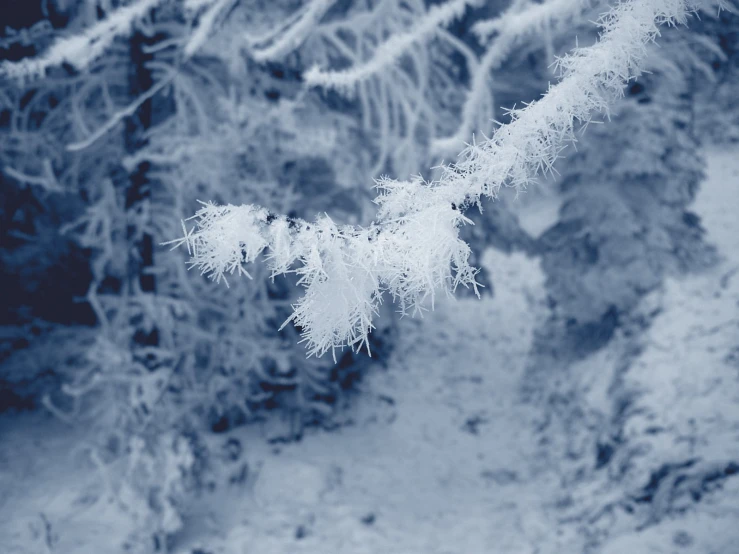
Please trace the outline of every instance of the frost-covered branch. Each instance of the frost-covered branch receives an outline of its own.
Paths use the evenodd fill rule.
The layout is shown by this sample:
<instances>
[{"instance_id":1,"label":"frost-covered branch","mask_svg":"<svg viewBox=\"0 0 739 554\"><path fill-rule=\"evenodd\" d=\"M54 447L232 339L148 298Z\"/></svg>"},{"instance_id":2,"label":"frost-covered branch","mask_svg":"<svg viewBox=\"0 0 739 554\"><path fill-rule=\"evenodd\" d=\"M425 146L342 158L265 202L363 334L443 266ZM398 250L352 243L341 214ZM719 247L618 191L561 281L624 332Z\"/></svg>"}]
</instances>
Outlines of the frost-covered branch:
<instances>
[{"instance_id":1,"label":"frost-covered branch","mask_svg":"<svg viewBox=\"0 0 739 554\"><path fill-rule=\"evenodd\" d=\"M85 68L102 55L110 46L116 38L128 36L134 23L146 15L165 0L138 0L119 9L81 33L56 40L46 52L34 58L13 62L4 61L0 66L0 74L16 79L40 77L50 68L67 63L80 70Z\"/></svg>"},{"instance_id":2,"label":"frost-covered branch","mask_svg":"<svg viewBox=\"0 0 739 554\"><path fill-rule=\"evenodd\" d=\"M312 0L285 23L267 35L259 38L253 42L251 54L256 61L265 62L278 59L291 52L301 45L306 38L314 29L316 25L337 0Z\"/></svg>"},{"instance_id":3,"label":"frost-covered branch","mask_svg":"<svg viewBox=\"0 0 739 554\"><path fill-rule=\"evenodd\" d=\"M465 57L467 68L476 66L476 54L465 42L453 36L445 27L479 0L451 0L430 4L424 0L374 0L353 2L312 26L297 50L299 59L308 70L302 76L308 86L323 86L319 80L336 78L335 83L326 85L358 101L362 129L374 141L374 148L366 149L370 153L368 173L375 176L387 171L406 174L426 165L427 146L417 138L428 135L430 141L442 129L453 128L455 99L448 102L437 93L443 90L452 91L459 85L455 70L443 67L443 61L458 53ZM272 44L281 33L290 32L304 13L302 9L265 38L251 40L247 49L253 59L261 57L259 44Z\"/></svg>"},{"instance_id":4,"label":"frost-covered branch","mask_svg":"<svg viewBox=\"0 0 739 554\"><path fill-rule=\"evenodd\" d=\"M529 35L541 31L547 26L551 26L568 21L580 13L592 0L550 0L544 3L527 6L522 12L520 2L516 2L501 16L490 20L482 21L475 25L474 32L487 42L492 34L497 33L496 38L490 42L476 69L463 107L462 120L456 132L451 136L435 139L430 146L433 154L440 155L457 152L470 138L475 130L475 122L493 119L491 109L484 109L485 101L490 95L488 84L492 72L501 66L514 47Z\"/></svg>"},{"instance_id":5,"label":"frost-covered branch","mask_svg":"<svg viewBox=\"0 0 739 554\"><path fill-rule=\"evenodd\" d=\"M208 6L200 16L198 24L195 30L189 38L183 50L184 56L189 58L197 52L206 41L220 15L238 0L208 0ZM202 8L202 5L195 6L191 1L189 6L185 5L190 9ZM204 2L199 2L199 4L204 4Z\"/></svg>"},{"instance_id":6,"label":"frost-covered branch","mask_svg":"<svg viewBox=\"0 0 739 554\"><path fill-rule=\"evenodd\" d=\"M300 283L307 289L288 320L303 328L304 339L308 344L309 355L320 355L345 345L360 347L365 344L372 327L372 316L377 313L384 291L389 292L398 303L402 312L422 310L425 299L433 297L437 289L452 291L460 284L475 286L475 271L467 262L470 252L468 245L458 237L459 224L470 221L451 205L434 205L410 215L384 220L382 224L366 228L336 225L327 215L312 223L271 214L265 209L252 206L217 206L208 202L194 216L198 225L181 239L172 242L175 246L186 245L192 257L189 264L218 281L227 279L226 274L248 275L242 264L253 262L263 251L273 276L295 271L300 277ZM421 180L405 185L404 190L415 186L419 195L429 190ZM301 267L291 270L299 262Z\"/></svg>"},{"instance_id":7,"label":"frost-covered branch","mask_svg":"<svg viewBox=\"0 0 739 554\"><path fill-rule=\"evenodd\" d=\"M458 236L459 225L469 221L461 214L464 208L479 202L483 196L495 198L503 185L522 190L537 173L551 170L562 149L573 139L574 128L597 112L607 114L609 106L622 95L624 86L640 72L649 45L659 34L659 25L684 23L689 11L698 7L695 2L683 0L636 0L620 3L600 19L602 34L594 46L576 49L557 63L564 77L538 101L511 113L512 122L498 129L489 140L469 146L460 156L459 163L445 167L439 180L429 184L417 178L404 183L388 179L379 181L378 216L369 228L336 225L326 216L312 223L275 216L263 208L206 205L195 216L196 226L174 245L187 244L191 255L190 264L219 281L228 273L246 273L242 266L264 253L273 275L295 271L307 289L290 320L300 326L310 354L318 355L347 345L353 347L365 344L372 327L371 318L386 291L399 303L401 311L421 309L423 301L438 289L451 293L459 284L475 286L475 269L468 265L469 247Z\"/></svg>"},{"instance_id":8,"label":"frost-covered branch","mask_svg":"<svg viewBox=\"0 0 739 554\"><path fill-rule=\"evenodd\" d=\"M67 150L71 152L76 152L85 149L89 147L106 134L127 117L131 117L145 101L149 100L170 83L174 76L173 74L162 79L148 90L142 94L126 107L118 111L104 124L86 138L78 142L72 143L67 145Z\"/></svg>"},{"instance_id":9,"label":"frost-covered branch","mask_svg":"<svg viewBox=\"0 0 739 554\"><path fill-rule=\"evenodd\" d=\"M545 24L552 22L567 20L588 5L594 3L593 0L549 0L539 4L526 5L525 9L521 9L520 2L514 4L503 16L477 22L473 28L473 32L483 40L487 40L495 33L503 33L515 36L525 34L535 30L543 30Z\"/></svg>"},{"instance_id":10,"label":"frost-covered branch","mask_svg":"<svg viewBox=\"0 0 739 554\"><path fill-rule=\"evenodd\" d=\"M346 89L367 78L378 73L388 66L395 63L406 54L415 45L426 40L440 28L445 26L463 15L469 6L479 4L481 0L453 0L453 1L433 7L415 27L406 33L393 35L375 49L370 59L342 71L328 71L315 66L305 73L304 79L308 85L329 88L335 88Z\"/></svg>"}]
</instances>

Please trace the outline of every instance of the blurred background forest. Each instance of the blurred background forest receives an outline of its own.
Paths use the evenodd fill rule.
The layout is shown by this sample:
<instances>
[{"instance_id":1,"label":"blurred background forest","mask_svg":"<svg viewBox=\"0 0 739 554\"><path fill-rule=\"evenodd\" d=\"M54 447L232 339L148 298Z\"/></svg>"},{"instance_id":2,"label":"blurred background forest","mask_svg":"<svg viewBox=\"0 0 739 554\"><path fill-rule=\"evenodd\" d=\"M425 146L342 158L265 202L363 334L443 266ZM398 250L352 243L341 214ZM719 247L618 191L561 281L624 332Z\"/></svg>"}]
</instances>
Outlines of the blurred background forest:
<instances>
[{"instance_id":1,"label":"blurred background forest","mask_svg":"<svg viewBox=\"0 0 739 554\"><path fill-rule=\"evenodd\" d=\"M672 280L719 273L729 291L734 252L723 251L696 207L711 152L739 152L739 21L732 11L705 10L684 28L666 28L648 58L648 71L630 84L608 120L591 123L557 166L557 174L518 199L506 196L485 205L463 232L482 268L483 300L464 297L419 321L398 321L389 302L371 336L372 357L347 350L338 358L307 358L298 331L289 325L278 331L296 299L295 279L274 278L259 263L250 269L253 279L230 278L228 289L186 268L187 253L160 245L182 235L182 221L197 211L200 201L259 204L280 213L311 219L324 211L340 223L368 224L373 217L374 177L434 176L434 167L510 118L505 109L538 99L556 79L552 62L576 45L593 43L606 2L571 0L0 0L0 474L0 542L15 552L438 552L428 544L401 542L420 531L410 525L378 544L337 524L331 532L349 542L333 544L318 530L316 508L287 516L287 542L266 542L215 532L229 516L204 515L207 494L229 507L231 495L263 499L243 513L268 513L275 496L307 507L313 478L341 490L334 460L323 473L275 461L284 448L301 464L301 443L309 459L343 447L331 437L348 435L346 449L367 434L366 422L392 427L402 389L455 391L454 373L480 365L523 368L490 374L453 401L465 436L477 437L493 416L467 407L496 405L496 389L516 400L509 414L538 414L528 424L540 450L520 454L536 462L532 475L574 463L554 480L568 492L606 467L608 483L627 481L645 447L629 442L628 416L661 410L658 398L636 409L646 390L659 390L660 382L627 386L624 375L647 348L640 342L669 303ZM528 552L521 536L560 552L602 552L611 527L643 530L690 510L683 498L696 502L739 470L739 397L736 377L724 382L725 404L713 403L729 434L716 433L733 453L679 455L658 442L646 449L654 455L628 485L629 513L617 493L580 492L604 504L559 519L581 523L555 537L540 524L518 529L511 541L475 543L453 552ZM737 373L737 320L728 318L728 348L721 359ZM635 552L693 551L695 537L674 531L667 549ZM61 452L92 477L92 484L65 477ZM725 195L716 205L736 206L738 174L728 172ZM611 516L619 506L629 523L584 522L584 512ZM377 508L356 514L362 533L379 525ZM531 499L567 511L579 498L552 496ZM42 494L27 493L25 508L14 489L57 489L47 510ZM433 429L444 410L412 404ZM50 457L60 470L52 485L36 462ZM500 470L484 479L496 483L530 479ZM492 430L485 440L491 453L517 446L497 444ZM690 441L704 434L698 407ZM74 528L77 513L99 514ZM580 397L583 390L602 390L597 400ZM387 443L410 444L415 438L398 435ZM479 521L459 536L477 538ZM393 391L395 377L417 375ZM280 489L293 478L298 492ZM737 313L736 296L725 307Z\"/></svg>"}]
</instances>

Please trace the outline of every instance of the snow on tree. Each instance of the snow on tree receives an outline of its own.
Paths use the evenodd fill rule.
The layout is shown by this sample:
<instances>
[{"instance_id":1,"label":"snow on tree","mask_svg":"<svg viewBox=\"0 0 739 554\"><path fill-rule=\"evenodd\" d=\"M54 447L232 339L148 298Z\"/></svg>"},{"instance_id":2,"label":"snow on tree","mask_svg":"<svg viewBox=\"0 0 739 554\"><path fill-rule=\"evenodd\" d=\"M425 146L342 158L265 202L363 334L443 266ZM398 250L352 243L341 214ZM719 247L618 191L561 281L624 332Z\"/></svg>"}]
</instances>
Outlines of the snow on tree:
<instances>
[{"instance_id":1,"label":"snow on tree","mask_svg":"<svg viewBox=\"0 0 739 554\"><path fill-rule=\"evenodd\" d=\"M474 251L492 245L526 243L527 252L541 256L554 316L579 328L627 310L670 269L687 267L701 251L699 224L686 210L701 172L687 110L696 78L717 73L704 59L724 55L716 36L692 19L690 31L667 29L687 22L694 10L705 9L706 21L716 13L716 3L680 0L624 0L611 8L599 0L351 0L94 0L38 2L38 13L0 35L0 179L0 266L11 279L0 307L0 397L21 408L39 402L62 420L93 424L101 436L84 450L109 486L143 520L142 542L154 535L159 545L179 528L184 485L201 480L204 469L193 461L205 425L218 434L233 425L278 415L273 441L299 437L304 425L328 421L342 393L370 361L350 349L380 354L392 335L374 328L394 323L382 310L414 314L433 307L435 297L466 287L476 293L481 279L464 232L472 229ZM539 239L526 235L504 200L491 204L505 186L521 194L539 175L560 172L563 203L558 222ZM735 87L735 72L727 71L716 98L730 105ZM574 150L576 131L591 123ZM123 460L127 470L119 475L111 469ZM461 152L455 163L438 163ZM214 285L199 272L230 287ZM159 244L180 245L173 253ZM597 117L614 119L596 127Z\"/></svg>"},{"instance_id":2,"label":"snow on tree","mask_svg":"<svg viewBox=\"0 0 739 554\"><path fill-rule=\"evenodd\" d=\"M468 264L469 248L458 236L459 225L471 222L461 213L470 205L479 205L482 197L496 198L502 185L522 192L537 174L551 172L566 143L573 141L576 126L589 123L595 113L607 114L612 104L622 96L626 85L640 75L650 44L658 37L660 25L685 24L689 13L700 5L677 0L646 2L621 2L600 19L601 37L594 45L577 49L556 61L563 77L539 100L510 112L511 122L497 129L490 139L471 144L454 164L445 166L439 178L429 183L420 178L402 182L384 178L377 181L379 212L370 227L337 226L327 215L312 223L276 215L258 207L206 204L195 214L196 226L174 245L186 244L191 255L191 265L219 281L229 273L246 273L241 264L254 262L264 250L272 276L296 270L306 290L290 319L302 328L309 355L366 344L384 291L389 293L402 312L423 310L425 301L438 291L453 292L460 285L476 287L475 270ZM393 63L393 57L414 42L423 40L429 29L453 16L460 7L454 3L433 10L414 32L387 41L377 48L376 58L358 68L328 74L313 69L306 75L309 83L344 88L361 81L381 67ZM536 5L531 14L513 12L517 28L526 31L551 21L553 12L566 17L581 6L577 1L558 6ZM479 23L482 34L496 27L493 21ZM500 20L500 28L510 29L506 20ZM497 40L511 41L505 33ZM496 41L488 49L496 53ZM491 67L483 64L483 74ZM303 267L291 269L297 262Z\"/></svg>"}]
</instances>

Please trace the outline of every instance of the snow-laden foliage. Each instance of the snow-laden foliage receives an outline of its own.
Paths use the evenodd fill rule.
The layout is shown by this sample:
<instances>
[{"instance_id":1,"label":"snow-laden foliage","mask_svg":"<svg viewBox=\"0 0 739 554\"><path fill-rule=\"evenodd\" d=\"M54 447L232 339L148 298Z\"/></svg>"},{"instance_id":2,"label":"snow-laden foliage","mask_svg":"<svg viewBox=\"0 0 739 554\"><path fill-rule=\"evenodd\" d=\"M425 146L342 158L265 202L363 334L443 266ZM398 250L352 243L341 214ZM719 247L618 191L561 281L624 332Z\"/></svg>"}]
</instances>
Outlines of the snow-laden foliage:
<instances>
[{"instance_id":1,"label":"snow-laden foliage","mask_svg":"<svg viewBox=\"0 0 739 554\"><path fill-rule=\"evenodd\" d=\"M378 312L383 292L388 291L399 304L401 312L422 310L426 299L438 290L453 291L458 285L475 286L475 271L468 265L469 247L458 236L458 226L468 220L452 205L431 205L423 210L403 214L380 197L381 211L391 223L365 228L338 226L326 215L312 223L271 215L266 209L249 206L221 206L206 204L196 215L198 225L174 245L186 244L192 258L190 264L219 281L234 273L248 275L242 264L252 262L266 249L267 264L273 276L290 271L297 262L301 265L295 270L306 290L289 319L304 329L304 340L308 342L309 354L320 354L348 345L353 347L368 343L368 335L373 327L372 316ZM429 189L418 180L416 194L421 195ZM397 199L389 195L392 185L388 184L388 199Z\"/></svg>"},{"instance_id":2,"label":"snow-laden foliage","mask_svg":"<svg viewBox=\"0 0 739 554\"><path fill-rule=\"evenodd\" d=\"M389 291L404 314L408 305L419 309L424 299L440 289L451 293L459 284L475 286L475 270L468 265L469 248L458 236L458 227L467 220L460 212L468 206L480 203L482 197L495 198L503 185L522 191L537 174L551 172L563 148L574 139L576 125L589 122L595 113L607 114L612 103L623 95L624 86L639 74L649 46L659 34L659 25L685 23L688 13L698 5L680 0L620 3L600 19L602 34L594 45L577 49L557 62L562 74L560 82L550 88L543 98L521 109L511 110L511 122L495 131L491 138L469 146L454 165L444 167L440 178L434 182L380 180L379 211L371 227L337 227L327 218L311 224L301 221L288 221L262 209L207 206L196 215L196 227L176 244L187 243L192 253L191 263L219 281L226 272L242 271L241 264L253 262L261 251L267 248L273 274L286 271L295 261L303 265L298 271L307 290L291 318L301 326L310 354L321 354L328 350L365 343L372 326L369 320L384 291ZM332 286L337 295L326 293Z\"/></svg>"},{"instance_id":3,"label":"snow-laden foliage","mask_svg":"<svg viewBox=\"0 0 739 554\"><path fill-rule=\"evenodd\" d=\"M202 492L208 463L216 454L203 440L245 422L262 421L265 437L271 442L299 438L306 424L335 424L343 390L352 388L367 366L387 360L388 343L396 340L392 307L410 315L434 306L434 299L484 279L473 266L484 248L525 244L526 252L542 256L551 313L578 324L627 309L670 270L700 251L700 227L685 209L696 189L700 157L696 154L695 123L732 134L736 106L716 125L717 114L690 113L694 91L710 94L700 79L717 79L716 101L732 106L735 78L722 30L666 30L699 4L665 0L620 3L602 20L601 42L594 43L599 28L591 22L610 7L597 0L39 0L38 15L9 23L19 28L0 35L0 269L6 278L0 303L0 408L44 407L58 419L91 428L95 437L78 454L83 467L94 467L108 495L136 520L139 530L128 551L151 552L152 538L162 548L183 526L188 486ZM517 225L515 211L505 200L475 212L507 185L520 193L542 170L562 172L559 223L538 241ZM613 115L615 121L590 130L567 161L557 160L575 130L594 115ZM374 206L371 182L380 175L422 175L404 181L381 176ZM434 165L470 144L455 165ZM183 233L179 250L159 246ZM516 274L493 274L492 287ZM490 135L492 118L508 123ZM356 355L348 347L371 350L372 356ZM474 233L475 251L462 238ZM662 31L659 50L649 44ZM584 46L556 62L577 43ZM229 286L215 285L201 271Z\"/></svg>"}]
</instances>

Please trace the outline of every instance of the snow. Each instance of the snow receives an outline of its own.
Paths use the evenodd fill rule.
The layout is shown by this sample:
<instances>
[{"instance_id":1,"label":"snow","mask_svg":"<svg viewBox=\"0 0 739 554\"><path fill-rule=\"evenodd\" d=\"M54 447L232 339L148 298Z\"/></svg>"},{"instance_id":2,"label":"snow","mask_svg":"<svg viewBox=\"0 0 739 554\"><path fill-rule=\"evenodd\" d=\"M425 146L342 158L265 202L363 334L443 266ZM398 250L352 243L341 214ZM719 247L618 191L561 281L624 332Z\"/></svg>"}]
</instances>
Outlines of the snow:
<instances>
[{"instance_id":1,"label":"snow","mask_svg":"<svg viewBox=\"0 0 739 554\"><path fill-rule=\"evenodd\" d=\"M507 554L737 552L739 507L739 449L739 249L735 246L739 223L739 150L708 151L708 176L692 209L701 216L709 240L722 254L723 262L706 273L669 279L661 290L644 298L638 313L654 314L646 331L627 324L607 347L565 369L533 347L535 334L546 320L544 276L536 259L489 250L482 260L496 284L494 297L446 299L424 320L403 319L398 345L387 370L378 369L369 375L345 416L347 424L333 431L311 430L301 441L277 446L266 442L255 425L208 438L215 453L229 440L243 444L243 454L211 460L217 486L192 501L170 551L177 553L269 554L388 553L412 554L503 553ZM134 525L131 516L107 498L99 476L83 452L84 432L35 415L0 421L0 542L8 553L63 552L116 552ZM546 376L546 389L533 397L521 393L531 375ZM609 443L612 453L596 461L597 445ZM548 208L532 204L542 214Z\"/></svg>"},{"instance_id":2,"label":"snow","mask_svg":"<svg viewBox=\"0 0 739 554\"><path fill-rule=\"evenodd\" d=\"M117 552L119 547L111 547L123 543L133 524L127 515L121 512L120 506L106 500L104 486L88 457L84 455L85 438L83 429L73 429L47 415L34 414L0 421L0 537L0 552L11 554L62 552L71 553L88 551L92 548L101 548L98 552Z\"/></svg>"},{"instance_id":3,"label":"snow","mask_svg":"<svg viewBox=\"0 0 739 554\"><path fill-rule=\"evenodd\" d=\"M558 193L558 185L556 177L548 176L543 176L524 191L515 196L501 195L498 199L507 203L507 207L516 215L519 225L530 237L537 239L541 237L544 232L559 221L559 212L562 200Z\"/></svg>"}]
</instances>

